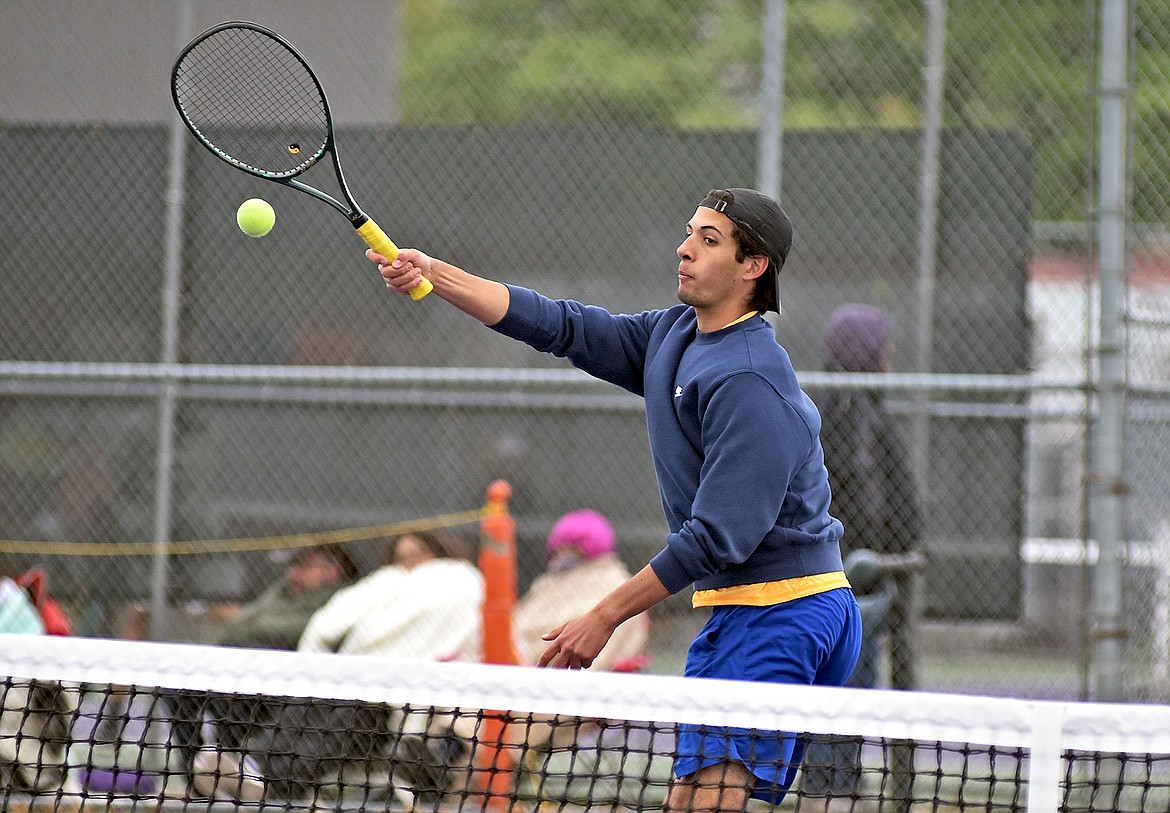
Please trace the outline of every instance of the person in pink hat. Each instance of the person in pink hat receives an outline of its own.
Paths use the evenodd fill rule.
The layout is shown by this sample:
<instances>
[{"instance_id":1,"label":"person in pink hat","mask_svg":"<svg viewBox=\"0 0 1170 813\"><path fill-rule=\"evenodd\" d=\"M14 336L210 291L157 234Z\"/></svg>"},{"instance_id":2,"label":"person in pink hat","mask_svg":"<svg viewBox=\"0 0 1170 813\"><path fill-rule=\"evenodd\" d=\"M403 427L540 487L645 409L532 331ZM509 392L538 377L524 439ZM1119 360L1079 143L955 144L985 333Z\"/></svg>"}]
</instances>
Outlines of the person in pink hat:
<instances>
[{"instance_id":1,"label":"person in pink hat","mask_svg":"<svg viewBox=\"0 0 1170 813\"><path fill-rule=\"evenodd\" d=\"M564 515L555 524L547 540L548 567L535 580L515 609L513 622L517 646L524 663L535 664L549 644L542 636L549 631L587 612L602 598L630 578L631 574L616 553L616 537L612 524L603 514L591 509L581 509ZM641 613L621 624L593 662L591 668L598 671L629 671L644 664L649 622L646 613Z\"/></svg>"}]
</instances>

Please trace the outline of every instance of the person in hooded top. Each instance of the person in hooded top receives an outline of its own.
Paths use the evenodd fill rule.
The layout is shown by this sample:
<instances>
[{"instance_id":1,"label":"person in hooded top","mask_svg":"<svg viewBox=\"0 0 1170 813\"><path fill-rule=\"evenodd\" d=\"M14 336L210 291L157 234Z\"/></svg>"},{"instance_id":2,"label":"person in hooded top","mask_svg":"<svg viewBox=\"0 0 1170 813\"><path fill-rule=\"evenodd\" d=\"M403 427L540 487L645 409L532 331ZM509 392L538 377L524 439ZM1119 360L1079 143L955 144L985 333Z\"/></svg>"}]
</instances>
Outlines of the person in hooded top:
<instances>
[{"instance_id":1,"label":"person in hooded top","mask_svg":"<svg viewBox=\"0 0 1170 813\"><path fill-rule=\"evenodd\" d=\"M544 572L537 577L515 608L513 622L517 645L522 663L536 663L549 644L543 636L551 630L585 613L606 595L629 579L632 575L616 553L616 535L611 523L603 514L591 509L582 509L565 514L557 521L547 539L548 564ZM590 668L597 671L634 671L645 663L649 626L648 615L642 613L621 624L594 660Z\"/></svg>"}]
</instances>

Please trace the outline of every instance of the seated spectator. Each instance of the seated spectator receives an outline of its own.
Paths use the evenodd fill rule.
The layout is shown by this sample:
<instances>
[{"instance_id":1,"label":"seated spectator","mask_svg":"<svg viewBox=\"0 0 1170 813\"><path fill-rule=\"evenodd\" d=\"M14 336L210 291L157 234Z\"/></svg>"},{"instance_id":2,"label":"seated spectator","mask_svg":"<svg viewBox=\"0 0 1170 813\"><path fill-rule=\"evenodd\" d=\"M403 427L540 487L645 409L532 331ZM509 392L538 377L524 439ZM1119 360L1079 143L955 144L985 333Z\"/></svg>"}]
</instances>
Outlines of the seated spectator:
<instances>
[{"instance_id":1,"label":"seated spectator","mask_svg":"<svg viewBox=\"0 0 1170 813\"><path fill-rule=\"evenodd\" d=\"M289 563L282 579L271 586L226 623L217 638L219 644L227 646L294 650L313 614L328 602L337 591L354 583L359 575L356 565L344 550L336 546L319 546L299 551Z\"/></svg>"},{"instance_id":2,"label":"seated spectator","mask_svg":"<svg viewBox=\"0 0 1170 813\"><path fill-rule=\"evenodd\" d=\"M48 591L48 577L44 568L34 567L18 575L15 580L18 585L27 591L35 609L41 620L46 634L66 636L73 634L73 623L63 608Z\"/></svg>"},{"instance_id":3,"label":"seated spectator","mask_svg":"<svg viewBox=\"0 0 1170 813\"><path fill-rule=\"evenodd\" d=\"M608 518L595 510L583 509L561 516L550 533L546 545L549 560L546 570L536 578L515 609L513 619L515 639L523 663L536 664L548 644L541 636L586 612L602 598L631 577L629 571L616 554L616 534ZM595 721L573 720L542 715L528 715L525 720L514 725L508 734L509 740L533 748L527 768L538 767L537 773L544 776L547 759L555 759L548 751L574 744L581 745L598 734ZM589 668L596 671L634 671L645 666L649 627L648 615L640 614L620 625Z\"/></svg>"},{"instance_id":4,"label":"seated spectator","mask_svg":"<svg viewBox=\"0 0 1170 813\"><path fill-rule=\"evenodd\" d=\"M28 591L16 582L19 574L4 559L0 559L0 633L15 634L45 634L45 625Z\"/></svg>"},{"instance_id":5,"label":"seated spectator","mask_svg":"<svg viewBox=\"0 0 1170 813\"><path fill-rule=\"evenodd\" d=\"M616 554L616 536L612 525L605 516L594 510L584 509L569 513L560 518L549 535L546 547L549 558L547 569L533 583L515 609L513 625L523 663L535 664L548 645L542 636L557 627L584 614L604 597L631 577L630 572ZM649 626L648 616L642 614L620 625L590 667L597 671L630 671L645 663Z\"/></svg>"},{"instance_id":6,"label":"seated spectator","mask_svg":"<svg viewBox=\"0 0 1170 813\"><path fill-rule=\"evenodd\" d=\"M8 791L48 792L57 790L70 793L77 792L77 784L68 772L67 758L68 728L77 704L77 689L55 681L0 678L0 760L0 798L7 798ZM16 582L16 570L0 555L0 634L44 635L44 623L29 593Z\"/></svg>"},{"instance_id":7,"label":"seated spectator","mask_svg":"<svg viewBox=\"0 0 1170 813\"><path fill-rule=\"evenodd\" d=\"M481 654L481 622L484 587L482 574L471 562L471 550L456 537L420 531L395 539L391 563L379 568L349 587L339 591L310 619L298 646L299 651L387 655L413 659L479 661Z\"/></svg>"},{"instance_id":8,"label":"seated spectator","mask_svg":"<svg viewBox=\"0 0 1170 813\"><path fill-rule=\"evenodd\" d=\"M216 643L226 646L294 650L310 617L340 589L355 582L359 571L350 556L340 546L319 546L298 551L287 565L284 575L225 624L216 637ZM215 745L233 751L242 749L250 736L266 722L271 711L253 699L196 692L175 692L171 697L173 712L171 741L181 754L183 772L190 781L196 772L194 762L201 748ZM205 733L214 732L215 743L205 741ZM213 795L192 787L200 797ZM189 790L179 787L184 794Z\"/></svg>"},{"instance_id":9,"label":"seated spectator","mask_svg":"<svg viewBox=\"0 0 1170 813\"><path fill-rule=\"evenodd\" d=\"M247 757L217 755L200 774L221 780L213 789L218 797L246 801L266 801L312 798L326 785L335 786L351 767L359 776L358 785L367 784L375 772L387 781L386 794L401 793L405 785L416 798L434 799L451 788L468 757L465 736L449 735L456 716L412 713L375 702L287 703L247 742ZM393 542L390 562L333 595L308 621L297 648L303 652L391 656L406 659L443 660L479 660L481 651L481 621L484 587L481 572L471 563L471 549L454 536L420 532L401 536ZM431 752L422 734L445 744L442 753ZM391 775L398 777L400 787L390 788Z\"/></svg>"}]
</instances>

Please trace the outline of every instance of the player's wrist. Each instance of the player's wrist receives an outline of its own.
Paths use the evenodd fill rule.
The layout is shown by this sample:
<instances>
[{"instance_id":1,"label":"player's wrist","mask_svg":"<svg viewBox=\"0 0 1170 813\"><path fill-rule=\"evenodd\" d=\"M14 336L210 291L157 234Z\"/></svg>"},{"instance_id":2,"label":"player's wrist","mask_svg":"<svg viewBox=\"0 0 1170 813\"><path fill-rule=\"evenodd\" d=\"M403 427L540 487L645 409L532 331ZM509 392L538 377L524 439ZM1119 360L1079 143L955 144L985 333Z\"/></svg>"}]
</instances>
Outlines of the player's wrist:
<instances>
[{"instance_id":1,"label":"player's wrist","mask_svg":"<svg viewBox=\"0 0 1170 813\"><path fill-rule=\"evenodd\" d=\"M614 597L610 596L598 603L591 612L597 623L612 633L622 623L629 617L624 608L614 601Z\"/></svg>"}]
</instances>

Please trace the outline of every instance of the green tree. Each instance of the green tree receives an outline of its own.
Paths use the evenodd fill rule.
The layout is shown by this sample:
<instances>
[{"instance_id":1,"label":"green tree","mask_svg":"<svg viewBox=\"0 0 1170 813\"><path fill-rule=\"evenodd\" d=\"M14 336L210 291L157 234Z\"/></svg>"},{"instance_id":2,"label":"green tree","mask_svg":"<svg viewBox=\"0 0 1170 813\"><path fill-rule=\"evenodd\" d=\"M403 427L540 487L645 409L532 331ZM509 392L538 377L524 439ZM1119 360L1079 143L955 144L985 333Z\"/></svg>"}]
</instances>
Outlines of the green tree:
<instances>
[{"instance_id":1,"label":"green tree","mask_svg":"<svg viewBox=\"0 0 1170 813\"><path fill-rule=\"evenodd\" d=\"M721 75L727 68L725 55L751 38L751 22L740 3L728 3L726 13L712 14L703 0L559 0L404 0L403 5L407 47L403 70L403 110L406 123L487 123L512 124L523 121L557 124L594 124L598 122L647 126L749 126L752 114L722 92Z\"/></svg>"},{"instance_id":2,"label":"green tree","mask_svg":"<svg viewBox=\"0 0 1170 813\"><path fill-rule=\"evenodd\" d=\"M688 128L758 128L763 0L402 0L407 50L402 72L404 121L415 124L520 123ZM1036 217L1043 219L1082 219L1090 189L1097 38L1094 4L1055 0L948 2L944 118L945 126L1010 129L1027 133L1035 148ZM785 128L794 129L857 127L915 128L921 125L925 15L922 0L789 0L785 74ZM1134 21L1134 125L1135 209L1139 220L1163 221L1170 217L1170 164L1164 139L1170 120L1170 0L1137 0Z\"/></svg>"}]
</instances>

